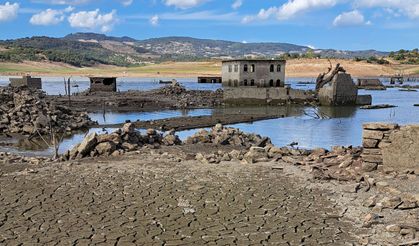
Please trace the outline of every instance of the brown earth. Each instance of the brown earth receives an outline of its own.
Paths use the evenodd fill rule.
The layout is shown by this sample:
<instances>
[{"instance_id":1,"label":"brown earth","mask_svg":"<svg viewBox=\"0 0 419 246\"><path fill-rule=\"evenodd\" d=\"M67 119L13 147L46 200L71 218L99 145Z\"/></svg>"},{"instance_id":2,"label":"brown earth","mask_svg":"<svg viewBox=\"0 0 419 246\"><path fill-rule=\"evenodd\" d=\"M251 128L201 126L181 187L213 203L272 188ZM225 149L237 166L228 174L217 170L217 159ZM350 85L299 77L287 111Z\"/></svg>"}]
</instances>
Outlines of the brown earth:
<instances>
[{"instance_id":1,"label":"brown earth","mask_svg":"<svg viewBox=\"0 0 419 246\"><path fill-rule=\"evenodd\" d=\"M74 76L105 75L123 77L166 78L192 78L203 75L214 76L219 76L221 71L221 64L219 61L199 62L166 62L158 64L150 64L145 66L131 67L127 68L105 65L101 65L94 67L77 68L67 64L48 62L28 62L19 63L0 63L0 75L18 75L31 74L35 76ZM353 76L357 77L372 76L390 76L401 72L407 75L419 73L419 65L403 65L395 63L390 65L371 64L366 62L356 62L352 60L336 59L332 59L331 63L341 63L346 70ZM316 77L320 73L326 71L329 66L329 61L326 59L296 59L292 60L287 60L286 77Z\"/></svg>"},{"instance_id":2,"label":"brown earth","mask_svg":"<svg viewBox=\"0 0 419 246\"><path fill-rule=\"evenodd\" d=\"M413 236L401 236L387 228L388 224L402 224L407 228L415 228L411 221L417 221L417 209L408 211L387 209L371 212L371 208L362 205L369 197L381 194L383 186L378 184L384 177L374 173L364 177L377 181L377 185L367 190L352 188L359 186L358 181L322 181L313 179L308 166L293 165L282 161L275 161L247 164L234 161L223 162L219 164L204 164L193 159L186 160L178 156L200 153L213 153L219 150L228 151L236 147L194 144L181 146L166 147L156 150L145 149L122 156L79 160L61 163L17 164L0 163L0 245L50 245L57 244L84 245L88 244L121 245L224 245L228 244L245 245L395 245L405 242L417 242ZM409 186L417 184L419 180L415 175L385 177L391 187ZM365 219L373 213L372 223L365 226Z\"/></svg>"}]
</instances>

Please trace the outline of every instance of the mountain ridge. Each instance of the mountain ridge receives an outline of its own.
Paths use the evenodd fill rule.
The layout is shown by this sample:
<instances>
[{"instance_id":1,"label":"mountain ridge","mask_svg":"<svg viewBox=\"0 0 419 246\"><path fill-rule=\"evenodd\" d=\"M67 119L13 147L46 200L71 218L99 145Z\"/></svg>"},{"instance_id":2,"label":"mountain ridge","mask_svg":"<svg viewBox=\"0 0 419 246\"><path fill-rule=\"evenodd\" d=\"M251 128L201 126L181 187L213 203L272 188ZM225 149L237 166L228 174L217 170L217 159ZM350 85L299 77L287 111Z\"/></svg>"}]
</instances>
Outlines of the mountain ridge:
<instances>
[{"instance_id":1,"label":"mountain ridge","mask_svg":"<svg viewBox=\"0 0 419 246\"><path fill-rule=\"evenodd\" d=\"M191 61L207 59L252 58L276 58L287 54L291 58L309 54L313 57L334 58L343 58L347 59L358 57L385 56L389 53L374 50L356 51L343 51L331 49L312 49L306 46L288 43L272 42L263 42L247 43L224 40L205 39L181 36L173 36L161 37L138 40L127 36L119 37L108 36L104 34L79 32L69 34L63 37L55 38L44 36L38 36L0 41L0 61L15 61L32 60L37 61L44 60L64 62L76 66L90 66L96 64L106 64L124 66L169 60L180 61Z\"/></svg>"}]
</instances>

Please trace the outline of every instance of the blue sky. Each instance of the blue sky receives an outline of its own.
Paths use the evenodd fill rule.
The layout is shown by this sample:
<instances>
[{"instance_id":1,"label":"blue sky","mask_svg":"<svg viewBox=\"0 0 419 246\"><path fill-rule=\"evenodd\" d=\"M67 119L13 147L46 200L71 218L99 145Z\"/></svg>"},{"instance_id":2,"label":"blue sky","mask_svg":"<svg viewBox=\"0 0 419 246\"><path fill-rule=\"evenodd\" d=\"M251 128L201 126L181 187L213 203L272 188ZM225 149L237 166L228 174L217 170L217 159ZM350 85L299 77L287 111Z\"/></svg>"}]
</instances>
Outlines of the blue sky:
<instances>
[{"instance_id":1,"label":"blue sky","mask_svg":"<svg viewBox=\"0 0 419 246\"><path fill-rule=\"evenodd\" d=\"M24 0L0 1L0 39L8 39L39 35L58 37L75 32L96 32L114 36L128 36L139 39L167 36L186 36L247 42L285 42L322 48L329 48L350 50L373 49L386 51L419 48L419 0Z\"/></svg>"}]
</instances>

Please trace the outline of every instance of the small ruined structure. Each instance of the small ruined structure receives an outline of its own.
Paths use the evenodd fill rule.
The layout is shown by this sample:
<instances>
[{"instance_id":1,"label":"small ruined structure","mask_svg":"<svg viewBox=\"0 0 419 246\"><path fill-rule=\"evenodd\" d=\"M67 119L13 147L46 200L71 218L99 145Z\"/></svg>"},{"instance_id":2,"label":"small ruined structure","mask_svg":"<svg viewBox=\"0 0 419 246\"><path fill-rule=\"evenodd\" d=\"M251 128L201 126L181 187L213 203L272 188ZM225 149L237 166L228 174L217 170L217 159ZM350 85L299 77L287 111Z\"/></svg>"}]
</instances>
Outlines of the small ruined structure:
<instances>
[{"instance_id":1,"label":"small ruined structure","mask_svg":"<svg viewBox=\"0 0 419 246\"><path fill-rule=\"evenodd\" d=\"M99 92L97 91L106 92L116 92L117 90L116 77L89 77L90 81L90 92Z\"/></svg>"},{"instance_id":2,"label":"small ruined structure","mask_svg":"<svg viewBox=\"0 0 419 246\"><path fill-rule=\"evenodd\" d=\"M355 105L360 104L362 105L371 104L371 96L358 96L358 88L354 83L350 74L347 74L345 69L338 64L332 70L332 65L329 67L328 72L320 74L319 75L316 81L316 90L318 93L319 100L321 105L333 106L344 105Z\"/></svg>"},{"instance_id":3,"label":"small ruined structure","mask_svg":"<svg viewBox=\"0 0 419 246\"><path fill-rule=\"evenodd\" d=\"M200 76L199 78L198 76L198 83L222 83L222 77L217 76L213 77L204 76Z\"/></svg>"},{"instance_id":4,"label":"small ruined structure","mask_svg":"<svg viewBox=\"0 0 419 246\"><path fill-rule=\"evenodd\" d=\"M359 78L357 81L358 90L359 89L378 90L386 90L386 88L379 79L367 78Z\"/></svg>"},{"instance_id":5,"label":"small ruined structure","mask_svg":"<svg viewBox=\"0 0 419 246\"><path fill-rule=\"evenodd\" d=\"M263 87L284 87L285 77L285 70L286 60L249 60L243 59L241 60L227 60L222 62L222 82L224 87L240 87L244 86Z\"/></svg>"},{"instance_id":6,"label":"small ruined structure","mask_svg":"<svg viewBox=\"0 0 419 246\"><path fill-rule=\"evenodd\" d=\"M28 76L24 76L21 78L11 78L9 79L10 83L11 86L16 88L19 87L27 87L33 89L42 89L42 82L41 78L32 78L31 76L27 75Z\"/></svg>"}]
</instances>

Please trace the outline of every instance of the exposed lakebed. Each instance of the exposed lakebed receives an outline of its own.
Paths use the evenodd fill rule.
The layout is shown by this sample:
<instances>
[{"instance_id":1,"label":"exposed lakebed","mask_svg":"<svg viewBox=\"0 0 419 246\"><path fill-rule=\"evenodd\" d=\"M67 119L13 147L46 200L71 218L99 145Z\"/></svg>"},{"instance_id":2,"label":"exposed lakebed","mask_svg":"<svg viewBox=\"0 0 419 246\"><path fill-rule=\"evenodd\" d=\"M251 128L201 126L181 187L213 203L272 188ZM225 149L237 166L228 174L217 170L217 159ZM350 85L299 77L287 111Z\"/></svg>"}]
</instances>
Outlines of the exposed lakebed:
<instances>
[{"instance_id":1,"label":"exposed lakebed","mask_svg":"<svg viewBox=\"0 0 419 246\"><path fill-rule=\"evenodd\" d=\"M246 123L230 125L246 132L251 132L270 137L275 145L284 146L297 141L299 147L308 148L322 147L327 148L337 145L361 145L362 124L366 122L393 122L401 124L419 123L419 107L414 107L419 101L419 94L415 92L400 91L397 87L382 91L372 91L360 90L360 94L371 94L373 98L373 104L392 104L398 106L394 108L373 110L364 110L357 107L321 107L317 109L306 107L289 106L246 108L237 107L229 108L183 110L166 110L151 112L104 112L96 112L90 113L90 117L101 124L115 124L129 121L133 122L139 120L155 120L175 117L212 115L236 113L243 113L259 111L272 112L285 117L281 118L259 121L250 124ZM123 79L118 80L120 91L135 90L148 90L158 88L162 86L151 79ZM11 151L29 155L50 155L52 150L39 148L35 150L21 143L20 148L12 147L1 147L0 151ZM178 79L187 89L214 90L221 88L221 84L199 84L190 79ZM50 94L59 94L63 88L60 78L49 78L44 80L44 89ZM60 147L60 153L64 152L82 140L86 133L80 133L64 139ZM300 82L313 82L314 78L294 79L286 80L293 88L302 89L311 89L315 86L310 83L305 84ZM81 91L88 87L87 79L79 78L78 87L73 88L74 92ZM197 131L196 129L178 132L179 136L183 139ZM115 129L91 128L90 132L94 131L99 132L107 131L111 132ZM0 84L4 85L5 77L0 77Z\"/></svg>"}]
</instances>

